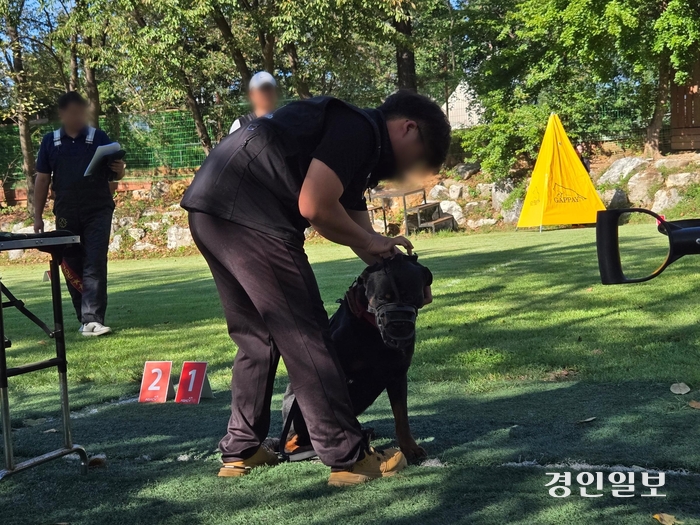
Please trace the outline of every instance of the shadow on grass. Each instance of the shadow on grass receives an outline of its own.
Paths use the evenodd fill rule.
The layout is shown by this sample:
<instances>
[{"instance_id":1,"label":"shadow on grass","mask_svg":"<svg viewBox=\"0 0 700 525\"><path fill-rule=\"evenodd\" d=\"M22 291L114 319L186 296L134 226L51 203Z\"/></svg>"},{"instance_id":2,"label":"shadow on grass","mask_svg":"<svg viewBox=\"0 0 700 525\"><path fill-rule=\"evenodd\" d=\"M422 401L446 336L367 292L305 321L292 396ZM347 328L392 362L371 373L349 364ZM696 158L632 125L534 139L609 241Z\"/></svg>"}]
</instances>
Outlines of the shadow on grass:
<instances>
[{"instance_id":1,"label":"shadow on grass","mask_svg":"<svg viewBox=\"0 0 700 525\"><path fill-rule=\"evenodd\" d=\"M328 470L319 464L288 464L258 472L243 480L223 480L215 477L218 463L215 445L228 417L228 393L217 393L216 399L197 406L128 404L105 406L98 414L74 420L74 436L93 453L106 453L109 467L92 471L85 479L77 475L77 465L58 462L17 475L0 484L0 515L9 516L18 508L42 508L42 522L119 524L154 523L380 523L588 523L593 520L603 523L634 523L660 509L683 518L700 517L700 503L695 496L700 488L699 476L668 476L664 498L641 498L642 486L638 481L637 497L627 500L611 498L608 483L605 496L594 500L573 495L565 502L549 497L544 486L550 479L544 469L503 467L503 462L536 460L542 465L567 461L700 471L696 445L700 419L662 386L636 383L613 385L570 383L527 385L492 394L465 396L459 384L438 385L411 385L419 388L409 399L413 432L429 453L447 465L443 468L413 467L398 477L343 491L324 486ZM35 454L50 448L57 437L42 433L52 422L15 432L22 454ZM392 442L393 422L387 402L383 397L362 419L377 430L380 445ZM279 430L280 383L274 402L273 431ZM37 523L26 514L7 524ZM576 422L594 416L597 420L584 424Z\"/></svg>"}]
</instances>

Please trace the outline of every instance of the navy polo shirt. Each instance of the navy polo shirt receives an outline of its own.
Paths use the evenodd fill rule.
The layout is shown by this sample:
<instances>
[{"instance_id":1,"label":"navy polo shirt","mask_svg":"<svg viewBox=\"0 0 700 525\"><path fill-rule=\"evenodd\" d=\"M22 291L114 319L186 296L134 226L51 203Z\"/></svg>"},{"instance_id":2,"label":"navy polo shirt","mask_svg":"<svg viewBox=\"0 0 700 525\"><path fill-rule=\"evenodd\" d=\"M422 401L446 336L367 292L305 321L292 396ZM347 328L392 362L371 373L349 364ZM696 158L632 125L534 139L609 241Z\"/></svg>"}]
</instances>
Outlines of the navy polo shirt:
<instances>
[{"instance_id":1,"label":"navy polo shirt","mask_svg":"<svg viewBox=\"0 0 700 525\"><path fill-rule=\"evenodd\" d=\"M62 176L74 179L77 175L82 176L87 165L95 152L98 146L112 143L108 136L104 131L97 129L92 144L85 144L89 128L85 127L75 138L69 137L61 127L61 155L76 159L71 164L75 169L76 173L66 173L62 174L56 172L59 154L59 149L54 144L53 131L43 136L36 163L36 172L52 174L54 187L62 188L63 184L61 180ZM78 182L79 178L70 182ZM82 167L82 173L79 172Z\"/></svg>"},{"instance_id":2,"label":"navy polo shirt","mask_svg":"<svg viewBox=\"0 0 700 525\"><path fill-rule=\"evenodd\" d=\"M74 138L67 135L61 127L61 147L54 146L53 132L47 134L43 137L36 164L36 172L51 174L52 178L52 186L55 196L54 213L66 214L67 210L101 208L105 206L115 207L109 185L110 170L106 167L102 173L96 173L89 177L84 177L84 173L95 153L98 146L108 144L112 142L104 131L96 130L92 144L86 143L88 129L87 127Z\"/></svg>"}]
</instances>

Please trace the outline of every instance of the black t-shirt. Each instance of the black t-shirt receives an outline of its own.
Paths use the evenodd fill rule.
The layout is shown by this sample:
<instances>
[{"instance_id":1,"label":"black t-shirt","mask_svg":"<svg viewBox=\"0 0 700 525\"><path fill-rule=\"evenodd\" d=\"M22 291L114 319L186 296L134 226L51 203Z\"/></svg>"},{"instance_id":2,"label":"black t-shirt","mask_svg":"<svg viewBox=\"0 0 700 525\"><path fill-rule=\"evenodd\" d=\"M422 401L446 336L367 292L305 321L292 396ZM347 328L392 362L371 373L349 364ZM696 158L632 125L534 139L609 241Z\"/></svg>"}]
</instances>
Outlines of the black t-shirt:
<instances>
[{"instance_id":1,"label":"black t-shirt","mask_svg":"<svg viewBox=\"0 0 700 525\"><path fill-rule=\"evenodd\" d=\"M371 123L366 118L350 108L340 106L328 112L323 130L323 137L319 145L312 153L312 157L322 162L335 172L343 185L345 190L339 201L346 209L357 210L366 210L363 194L366 188L367 177L368 173L365 169L374 156L375 136Z\"/></svg>"},{"instance_id":2,"label":"black t-shirt","mask_svg":"<svg viewBox=\"0 0 700 525\"><path fill-rule=\"evenodd\" d=\"M379 166L383 175L393 171L393 156L383 115L377 110L361 110L331 97L319 97L304 101L294 102L224 138L203 163L181 203L186 210L207 213L291 241L303 241L303 231L309 225L298 210L298 197L311 161L315 158L323 162L338 175L344 188L340 203L348 209L366 210L363 193L370 183L370 173Z\"/></svg>"}]
</instances>

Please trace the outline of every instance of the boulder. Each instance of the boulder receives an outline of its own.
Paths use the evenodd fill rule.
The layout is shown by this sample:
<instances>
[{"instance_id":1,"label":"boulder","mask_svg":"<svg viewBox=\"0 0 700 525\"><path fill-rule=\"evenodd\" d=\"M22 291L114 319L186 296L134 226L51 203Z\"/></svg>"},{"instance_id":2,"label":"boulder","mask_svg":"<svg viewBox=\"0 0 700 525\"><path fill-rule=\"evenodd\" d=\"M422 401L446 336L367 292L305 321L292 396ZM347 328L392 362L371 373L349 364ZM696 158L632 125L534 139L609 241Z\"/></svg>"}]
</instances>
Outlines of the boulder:
<instances>
[{"instance_id":1,"label":"boulder","mask_svg":"<svg viewBox=\"0 0 700 525\"><path fill-rule=\"evenodd\" d=\"M457 223L457 224L462 225L465 223L465 220L461 206L457 202L451 201L440 201L440 209L443 215L448 214L452 215ZM438 217L437 209L433 216L433 219L437 219Z\"/></svg>"},{"instance_id":2,"label":"boulder","mask_svg":"<svg viewBox=\"0 0 700 525\"><path fill-rule=\"evenodd\" d=\"M514 185L512 181L507 179L494 184L491 196L492 202L492 207L497 211L501 211L503 204L508 197L514 190Z\"/></svg>"},{"instance_id":3,"label":"boulder","mask_svg":"<svg viewBox=\"0 0 700 525\"><path fill-rule=\"evenodd\" d=\"M109 252L117 252L121 249L122 236L118 234L119 235L114 235L114 236L108 247Z\"/></svg>"},{"instance_id":4,"label":"boulder","mask_svg":"<svg viewBox=\"0 0 700 525\"><path fill-rule=\"evenodd\" d=\"M144 225L147 228L152 231L159 231L162 227L163 226L162 222L158 221L154 221L150 222L145 222Z\"/></svg>"},{"instance_id":5,"label":"boulder","mask_svg":"<svg viewBox=\"0 0 700 525\"><path fill-rule=\"evenodd\" d=\"M476 229L485 226L491 226L497 224L497 219L483 218L476 220L468 220L466 224L470 229Z\"/></svg>"},{"instance_id":6,"label":"boulder","mask_svg":"<svg viewBox=\"0 0 700 525\"><path fill-rule=\"evenodd\" d=\"M490 183L481 183L476 185L476 190L480 196L490 198L493 190L494 184Z\"/></svg>"},{"instance_id":7,"label":"boulder","mask_svg":"<svg viewBox=\"0 0 700 525\"><path fill-rule=\"evenodd\" d=\"M129 228L127 231L128 234L133 240L138 241L142 239L145 235L145 230L141 228Z\"/></svg>"},{"instance_id":8,"label":"boulder","mask_svg":"<svg viewBox=\"0 0 700 525\"><path fill-rule=\"evenodd\" d=\"M661 189L655 193L652 208L655 213L660 213L677 205L682 199L682 198L679 192L676 188L672 188L668 189Z\"/></svg>"},{"instance_id":9,"label":"boulder","mask_svg":"<svg viewBox=\"0 0 700 525\"><path fill-rule=\"evenodd\" d=\"M517 223L521 213L524 202L525 201L519 198L514 201L512 205L508 210L504 209L501 212L503 219L505 223L513 224Z\"/></svg>"},{"instance_id":10,"label":"boulder","mask_svg":"<svg viewBox=\"0 0 700 525\"><path fill-rule=\"evenodd\" d=\"M175 225L167 229L167 245L168 249L176 249L191 246L194 242L189 228L182 227Z\"/></svg>"},{"instance_id":11,"label":"boulder","mask_svg":"<svg viewBox=\"0 0 700 525\"><path fill-rule=\"evenodd\" d=\"M113 218L113 225L116 221L117 226L120 228L126 228L131 227L135 224L136 220L132 217L124 217L114 220Z\"/></svg>"},{"instance_id":12,"label":"boulder","mask_svg":"<svg viewBox=\"0 0 700 525\"><path fill-rule=\"evenodd\" d=\"M8 250L8 257L10 261L15 261L20 259L23 257L24 251L23 249L17 249L15 250Z\"/></svg>"},{"instance_id":13,"label":"boulder","mask_svg":"<svg viewBox=\"0 0 700 525\"><path fill-rule=\"evenodd\" d=\"M663 177L658 173L651 171L645 171L633 175L629 180L627 184L629 201L636 204L648 205L652 199L652 190L663 184Z\"/></svg>"},{"instance_id":14,"label":"boulder","mask_svg":"<svg viewBox=\"0 0 700 525\"><path fill-rule=\"evenodd\" d=\"M477 173L481 170L481 165L477 162L473 163L462 163L455 165L454 169L459 176L465 180L469 179L473 175Z\"/></svg>"},{"instance_id":15,"label":"boulder","mask_svg":"<svg viewBox=\"0 0 700 525\"><path fill-rule=\"evenodd\" d=\"M679 169L684 167L690 164L690 160L686 159L675 158L671 157L672 158L663 158L658 160L654 163L654 167L658 169Z\"/></svg>"},{"instance_id":16,"label":"boulder","mask_svg":"<svg viewBox=\"0 0 700 525\"><path fill-rule=\"evenodd\" d=\"M429 199L436 201L444 200L449 198L449 191L444 185L438 184L431 189L428 195Z\"/></svg>"},{"instance_id":17,"label":"boulder","mask_svg":"<svg viewBox=\"0 0 700 525\"><path fill-rule=\"evenodd\" d=\"M479 206L480 204L479 202L473 201L465 204L465 209L474 208Z\"/></svg>"},{"instance_id":18,"label":"boulder","mask_svg":"<svg viewBox=\"0 0 700 525\"><path fill-rule=\"evenodd\" d=\"M628 206L629 203L627 194L623 190L617 189L604 190L606 191L599 192L600 197L607 209L617 209L629 207Z\"/></svg>"},{"instance_id":19,"label":"boulder","mask_svg":"<svg viewBox=\"0 0 700 525\"><path fill-rule=\"evenodd\" d=\"M34 227L33 225L29 226L25 226L21 223L19 223L14 225L12 229L12 233L26 234L33 233L34 233Z\"/></svg>"},{"instance_id":20,"label":"boulder","mask_svg":"<svg viewBox=\"0 0 700 525\"><path fill-rule=\"evenodd\" d=\"M597 184L618 184L633 171L638 168L647 164L647 160L636 157L625 157L614 162L600 178Z\"/></svg>"},{"instance_id":21,"label":"boulder","mask_svg":"<svg viewBox=\"0 0 700 525\"><path fill-rule=\"evenodd\" d=\"M153 183L149 192L149 198L154 200L162 198L170 192L170 185L166 182L162 181L158 181Z\"/></svg>"},{"instance_id":22,"label":"boulder","mask_svg":"<svg viewBox=\"0 0 700 525\"><path fill-rule=\"evenodd\" d=\"M141 214L142 217L147 217L154 216L159 214L159 212L156 208L150 207L144 209L144 210Z\"/></svg>"},{"instance_id":23,"label":"boulder","mask_svg":"<svg viewBox=\"0 0 700 525\"><path fill-rule=\"evenodd\" d=\"M156 249L157 247L151 243L138 241L134 244L132 248L135 251L152 251Z\"/></svg>"},{"instance_id":24,"label":"boulder","mask_svg":"<svg viewBox=\"0 0 700 525\"><path fill-rule=\"evenodd\" d=\"M150 190L143 189L139 189L137 190L133 190L132 192L132 196L133 200L150 200Z\"/></svg>"},{"instance_id":25,"label":"boulder","mask_svg":"<svg viewBox=\"0 0 700 525\"><path fill-rule=\"evenodd\" d=\"M464 186L460 184L453 184L453 185L449 187L449 195L450 199L455 200L461 198L463 194Z\"/></svg>"},{"instance_id":26,"label":"boulder","mask_svg":"<svg viewBox=\"0 0 700 525\"><path fill-rule=\"evenodd\" d=\"M683 188L687 187L691 185L700 183L700 174L696 173L678 173L669 175L666 181L666 187L671 188Z\"/></svg>"}]
</instances>

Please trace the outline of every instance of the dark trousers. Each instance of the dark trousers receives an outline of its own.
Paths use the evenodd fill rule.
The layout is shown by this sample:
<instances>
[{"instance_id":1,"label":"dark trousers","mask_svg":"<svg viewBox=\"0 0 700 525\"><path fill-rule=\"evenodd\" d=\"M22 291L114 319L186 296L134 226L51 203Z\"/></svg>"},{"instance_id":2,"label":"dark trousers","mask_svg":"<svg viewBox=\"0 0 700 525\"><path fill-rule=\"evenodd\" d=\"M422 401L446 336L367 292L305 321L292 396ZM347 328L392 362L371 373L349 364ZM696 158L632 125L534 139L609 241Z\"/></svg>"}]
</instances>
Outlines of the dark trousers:
<instances>
[{"instance_id":1,"label":"dark trousers","mask_svg":"<svg viewBox=\"0 0 700 525\"><path fill-rule=\"evenodd\" d=\"M353 413L345 379L331 341L328 320L314 275L302 246L293 244L249 228L202 213L189 213L190 232L210 267L222 302L230 336L238 346L233 368L231 416L227 434L219 443L224 460L231 461L245 459L254 453L268 434L270 423L270 406L276 370L281 353L288 371L290 382L308 426L312 444L323 463L335 469L347 468L357 460L362 446L362 436L359 423Z\"/></svg>"},{"instance_id":2,"label":"dark trousers","mask_svg":"<svg viewBox=\"0 0 700 525\"><path fill-rule=\"evenodd\" d=\"M113 210L113 204L103 206L83 206L58 207L54 210L57 221L57 229L66 229L81 237L81 245L65 253L62 266L68 289L78 320L82 323L96 322L104 323L107 301L107 260Z\"/></svg>"}]
</instances>

